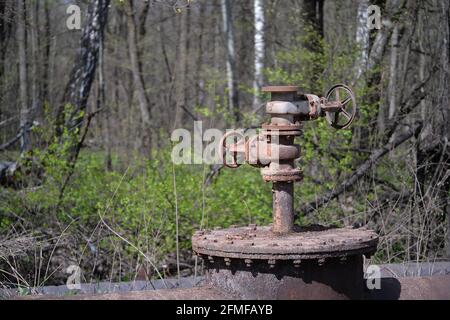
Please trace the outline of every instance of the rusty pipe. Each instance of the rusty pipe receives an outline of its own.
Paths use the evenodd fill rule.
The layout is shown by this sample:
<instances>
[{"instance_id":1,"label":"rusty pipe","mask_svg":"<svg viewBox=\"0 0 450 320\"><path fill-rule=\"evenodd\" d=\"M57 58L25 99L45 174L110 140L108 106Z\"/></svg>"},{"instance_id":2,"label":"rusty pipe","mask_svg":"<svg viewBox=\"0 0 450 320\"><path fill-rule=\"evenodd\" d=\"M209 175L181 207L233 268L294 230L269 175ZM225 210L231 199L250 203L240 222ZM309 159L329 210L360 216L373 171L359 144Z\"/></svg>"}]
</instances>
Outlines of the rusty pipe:
<instances>
[{"instance_id":1,"label":"rusty pipe","mask_svg":"<svg viewBox=\"0 0 450 320\"><path fill-rule=\"evenodd\" d=\"M294 223L294 211L293 196L294 186L292 182L273 182L272 188L273 198L273 219L272 232L279 234L285 234L289 233L293 231Z\"/></svg>"}]
</instances>

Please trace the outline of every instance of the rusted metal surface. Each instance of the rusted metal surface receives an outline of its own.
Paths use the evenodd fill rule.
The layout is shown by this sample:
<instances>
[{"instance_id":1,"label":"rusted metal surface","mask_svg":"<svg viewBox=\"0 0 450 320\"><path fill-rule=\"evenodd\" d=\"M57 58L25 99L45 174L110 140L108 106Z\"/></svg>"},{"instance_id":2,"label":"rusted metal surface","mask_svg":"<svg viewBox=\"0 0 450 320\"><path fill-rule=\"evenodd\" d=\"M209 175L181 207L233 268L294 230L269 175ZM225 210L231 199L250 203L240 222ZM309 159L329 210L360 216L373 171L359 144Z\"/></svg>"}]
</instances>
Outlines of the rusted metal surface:
<instances>
[{"instance_id":1,"label":"rusted metal surface","mask_svg":"<svg viewBox=\"0 0 450 320\"><path fill-rule=\"evenodd\" d=\"M330 107L335 107L337 101L337 105L340 109L337 111L328 112L326 106L323 108L326 118L330 125L337 129L345 129L349 127L353 121L356 115L357 108L356 107L356 100L352 90L348 86L341 84L332 87L328 92L326 96L326 101L330 101Z\"/></svg>"},{"instance_id":2,"label":"rusted metal surface","mask_svg":"<svg viewBox=\"0 0 450 320\"><path fill-rule=\"evenodd\" d=\"M60 299L69 300L222 300L235 299L240 298L231 294L227 294L215 288L208 286L201 286L185 289L163 289L151 291L139 291L98 294L88 294L60 296L42 295L38 295L18 297L15 299L28 300L62 300Z\"/></svg>"},{"instance_id":3,"label":"rusted metal surface","mask_svg":"<svg viewBox=\"0 0 450 320\"><path fill-rule=\"evenodd\" d=\"M215 285L201 285L197 287L178 289L172 289L98 293L87 293L74 295L62 294L44 294L25 296L10 295L8 299L43 299L112 300L131 300L206 299L214 300L235 299L337 299L358 298L361 293L354 289L363 287L362 299L377 300L422 300L443 299L450 300L450 262L420 263L379 265L382 271L381 285L379 289L369 290L364 281L357 280L361 275L358 261L349 262L334 260L342 266L342 276L339 266L332 266L334 261L330 260L319 266L313 260L309 260L311 264L308 268L308 261L301 261L292 268L288 265L276 264L271 267L263 262L243 260L243 264L239 269L237 265L223 265L218 259L216 268L212 265L208 272L208 281ZM332 273L328 271L331 266L334 271L334 277L330 279ZM392 270L398 276L392 277ZM346 283L340 282L339 279L344 279ZM325 276L319 273L326 271ZM38 288L46 292L45 288Z\"/></svg>"},{"instance_id":4,"label":"rusted metal surface","mask_svg":"<svg viewBox=\"0 0 450 320\"><path fill-rule=\"evenodd\" d=\"M282 169L278 168L265 167L261 169L261 173L264 181L269 182L271 181L276 182L283 182L290 183L294 181L298 181L302 180L303 176L303 172L301 169L293 168Z\"/></svg>"},{"instance_id":5,"label":"rusted metal surface","mask_svg":"<svg viewBox=\"0 0 450 320\"><path fill-rule=\"evenodd\" d=\"M293 232L294 222L294 202L293 204L294 188L293 183L273 182L272 190L273 196L273 225L271 231L277 234L287 234Z\"/></svg>"},{"instance_id":6,"label":"rusted metal surface","mask_svg":"<svg viewBox=\"0 0 450 320\"><path fill-rule=\"evenodd\" d=\"M330 279L331 273L322 275L317 267L313 265L309 268L305 265L300 269L280 271L280 279L276 278L272 269L265 273L262 268L257 274L249 271L235 271L223 268L211 269L208 273L208 279L212 285L181 289L165 289L150 291L140 291L94 294L64 295L44 295L14 296L9 299L34 300L184 300L271 299L297 299L310 300L333 299L356 299L379 300L450 300L450 276L443 275L419 277L382 278L380 290L368 290L365 286L363 281L358 280L360 274L355 264L355 270L348 264L343 264L341 273L338 267L334 269L334 276ZM330 264L322 267L330 268Z\"/></svg>"},{"instance_id":7,"label":"rusted metal surface","mask_svg":"<svg viewBox=\"0 0 450 320\"><path fill-rule=\"evenodd\" d=\"M271 264L256 260L248 267L244 260L239 260L229 265L220 260L208 261L207 265L208 269L207 276L210 285L220 289L224 293L239 296L243 299L301 299L305 300L324 299L362 299L364 292L363 282L362 255L350 256L345 260L337 258L330 259L319 265L317 260L304 260L294 265L292 261L278 260Z\"/></svg>"},{"instance_id":8,"label":"rusted metal surface","mask_svg":"<svg viewBox=\"0 0 450 320\"><path fill-rule=\"evenodd\" d=\"M262 133L249 138L236 131L226 133L220 143L220 151L225 167L236 168L245 162L257 167L261 167L261 173L264 181L273 182L273 212L274 226L273 231L277 233L290 233L293 229L293 219L292 215L293 209L292 199L293 195L293 182L302 180L302 170L296 167L295 160L300 157L300 147L294 143L295 137L300 135L301 121L314 120L321 116L325 116L332 126L338 129L348 127L352 122L356 113L356 106L355 97L351 89L345 85L335 85L328 91L326 98L310 94L299 94L299 88L294 86L276 86L264 87L262 91L272 94L266 105L266 112L270 117L270 121L262 125ZM229 137L235 138L231 144L226 141ZM226 153L230 155L227 160ZM344 119L344 123L339 119Z\"/></svg>"},{"instance_id":9,"label":"rusted metal surface","mask_svg":"<svg viewBox=\"0 0 450 320\"><path fill-rule=\"evenodd\" d=\"M270 260L290 260L293 265L295 260L312 259L324 259L365 254L369 255L375 251L378 241L378 237L375 232L362 228L357 229L345 228L327 228L319 226L303 227L294 226L294 232L280 235L273 233L270 226L249 226L198 232L192 238L193 250L207 260L221 259L228 258L231 264L237 259L266 260L266 264Z\"/></svg>"},{"instance_id":10,"label":"rusted metal surface","mask_svg":"<svg viewBox=\"0 0 450 320\"><path fill-rule=\"evenodd\" d=\"M301 228L294 226L294 182L302 179L302 170L296 166L295 160L300 157L300 147L294 143L295 137L300 135L301 121L313 120L325 115L332 126L339 129L348 127L353 120L356 109L355 99L352 91L346 85L336 85L329 91L326 98L310 94L299 94L297 87L289 86L264 87L263 91L271 94L271 99L266 105L266 112L270 117L270 121L262 126L263 131L254 137L246 138L242 133L230 132L225 135L220 143L220 152L224 165L233 168L240 166L239 159L256 167L260 167L263 180L272 182L273 204L273 222L271 227L259 227L253 226L220 230L197 232L192 239L193 250L205 260L210 285L220 288L226 292L237 293L244 298L259 299L283 299L287 298L300 299L339 299L346 298L359 299L363 297L363 280L362 255L371 255L376 249L378 238L374 232L362 229ZM339 115L342 111L346 119L344 123L340 122ZM344 100L340 100L342 91L346 93ZM236 138L230 143L226 142L229 137ZM345 109L351 106L352 113L348 113ZM231 161L226 158L227 153L231 156Z\"/></svg>"},{"instance_id":11,"label":"rusted metal surface","mask_svg":"<svg viewBox=\"0 0 450 320\"><path fill-rule=\"evenodd\" d=\"M373 300L450 300L450 276L444 276L415 277L387 278L381 278L380 289L378 290L366 290L365 292L364 299Z\"/></svg>"},{"instance_id":12,"label":"rusted metal surface","mask_svg":"<svg viewBox=\"0 0 450 320\"><path fill-rule=\"evenodd\" d=\"M293 135L298 136L300 133L301 125L298 123L294 124L287 125L269 124L263 124L262 127L265 136L266 135L270 135L270 131L287 131L292 132L294 133L290 135Z\"/></svg>"},{"instance_id":13,"label":"rusted metal surface","mask_svg":"<svg viewBox=\"0 0 450 320\"><path fill-rule=\"evenodd\" d=\"M266 86L262 88L262 92L271 93L296 93L299 91L299 87L297 86Z\"/></svg>"}]
</instances>

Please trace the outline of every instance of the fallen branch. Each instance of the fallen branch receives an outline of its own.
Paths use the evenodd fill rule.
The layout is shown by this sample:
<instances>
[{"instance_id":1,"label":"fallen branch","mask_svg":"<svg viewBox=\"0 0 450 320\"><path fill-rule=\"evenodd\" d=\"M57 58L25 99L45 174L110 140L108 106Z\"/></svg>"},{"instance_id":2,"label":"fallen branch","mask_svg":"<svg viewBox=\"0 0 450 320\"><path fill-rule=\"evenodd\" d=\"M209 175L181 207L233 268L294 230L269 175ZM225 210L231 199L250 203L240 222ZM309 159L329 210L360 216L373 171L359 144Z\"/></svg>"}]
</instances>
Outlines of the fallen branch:
<instances>
[{"instance_id":1,"label":"fallen branch","mask_svg":"<svg viewBox=\"0 0 450 320\"><path fill-rule=\"evenodd\" d=\"M3 151L15 144L16 142L20 140L20 138L26 133L24 132L28 132L32 130L34 126L34 123L29 126L26 127L26 129L20 128L20 129L16 136L15 136L10 140L1 145L0 146L0 151Z\"/></svg>"},{"instance_id":2,"label":"fallen branch","mask_svg":"<svg viewBox=\"0 0 450 320\"><path fill-rule=\"evenodd\" d=\"M364 176L373 165L382 157L412 137L418 134L422 127L422 122L417 122L405 132L400 134L392 141L380 148L373 151L364 163L357 168L349 178L339 185L336 189L313 201L302 206L299 211L296 212L296 215L307 215L321 207L330 201L336 198L355 184L360 178Z\"/></svg>"},{"instance_id":3,"label":"fallen branch","mask_svg":"<svg viewBox=\"0 0 450 320\"><path fill-rule=\"evenodd\" d=\"M8 141L1 145L0 146L0 151L4 151L5 150L16 143L20 139L23 134L23 133L21 130L18 134Z\"/></svg>"}]
</instances>

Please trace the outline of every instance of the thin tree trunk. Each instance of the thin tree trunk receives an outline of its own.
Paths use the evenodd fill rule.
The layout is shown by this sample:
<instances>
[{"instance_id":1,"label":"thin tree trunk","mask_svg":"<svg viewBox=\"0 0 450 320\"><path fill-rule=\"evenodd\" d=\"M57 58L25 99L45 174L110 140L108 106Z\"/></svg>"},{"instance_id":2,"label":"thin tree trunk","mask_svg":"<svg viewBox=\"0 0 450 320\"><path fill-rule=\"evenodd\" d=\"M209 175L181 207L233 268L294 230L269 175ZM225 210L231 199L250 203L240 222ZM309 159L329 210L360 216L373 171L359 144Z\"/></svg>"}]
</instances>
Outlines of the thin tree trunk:
<instances>
[{"instance_id":1,"label":"thin tree trunk","mask_svg":"<svg viewBox=\"0 0 450 320\"><path fill-rule=\"evenodd\" d=\"M188 25L189 9L184 10L180 13L179 34L177 57L178 62L176 67L175 82L176 109L174 125L175 129L183 124L183 118L184 110L182 109L186 107L186 79L187 75L188 43Z\"/></svg>"},{"instance_id":2,"label":"thin tree trunk","mask_svg":"<svg viewBox=\"0 0 450 320\"><path fill-rule=\"evenodd\" d=\"M309 26L313 27L315 31L319 34L320 37L324 37L323 11L324 7L324 0L303 0L303 7L305 19L306 19Z\"/></svg>"},{"instance_id":3,"label":"thin tree trunk","mask_svg":"<svg viewBox=\"0 0 450 320\"><path fill-rule=\"evenodd\" d=\"M308 37L308 41L305 41L304 46L309 52L319 56L323 54L323 47L320 40L324 38L324 25L323 21L324 11L324 0L303 0L302 4L303 14L306 21L306 26L314 31L318 35L313 37ZM323 67L318 63L314 63L309 76L310 81L308 89L314 92L322 89L318 87L319 79L323 73Z\"/></svg>"},{"instance_id":4,"label":"thin tree trunk","mask_svg":"<svg viewBox=\"0 0 450 320\"><path fill-rule=\"evenodd\" d=\"M423 82L425 78L425 74L426 60L425 51L423 43L425 34L424 25L423 18L424 20L423 14L419 13L418 18L418 43L420 52L419 55L420 55L419 62L419 79L422 83ZM421 116L422 120L426 120L426 102L427 101L423 100L420 107L421 111ZM421 88L422 92L424 92L425 88Z\"/></svg>"},{"instance_id":5,"label":"thin tree trunk","mask_svg":"<svg viewBox=\"0 0 450 320\"><path fill-rule=\"evenodd\" d=\"M253 106L254 110L257 109L261 102L260 97L260 91L263 84L263 79L264 57L265 52L264 33L264 0L254 0L254 23L255 27L254 40L254 78L253 87L254 93Z\"/></svg>"},{"instance_id":6,"label":"thin tree trunk","mask_svg":"<svg viewBox=\"0 0 450 320\"><path fill-rule=\"evenodd\" d=\"M388 97L389 107L388 118L389 120L393 118L395 114L397 101L396 102L397 72L397 60L398 52L397 45L398 47L399 28L397 24L393 30L391 37L391 41L390 45L391 49L390 56L389 79L388 92Z\"/></svg>"},{"instance_id":7,"label":"thin tree trunk","mask_svg":"<svg viewBox=\"0 0 450 320\"><path fill-rule=\"evenodd\" d=\"M40 75L39 46L39 13L39 2L37 1L33 3L29 11L30 13L30 18L31 26L30 31L31 39L31 51L32 81L31 96L32 102L31 104L32 114L38 117L38 119L41 119L43 115L40 100L41 95L39 91L40 87L38 82L41 77Z\"/></svg>"},{"instance_id":8,"label":"thin tree trunk","mask_svg":"<svg viewBox=\"0 0 450 320\"><path fill-rule=\"evenodd\" d=\"M98 61L99 46L100 40L107 22L107 14L110 0L96 0L90 2L86 19L87 21L82 31L81 43L80 45L81 49L76 59L76 63L71 73L70 78L63 96L62 102L59 106L57 114L56 131L57 136L61 136L63 131L64 126L70 129L75 128L79 128L83 122L91 87L95 77L95 73ZM66 105L71 104L72 109L68 117L66 117Z\"/></svg>"},{"instance_id":9,"label":"thin tree trunk","mask_svg":"<svg viewBox=\"0 0 450 320\"><path fill-rule=\"evenodd\" d=\"M203 42L205 26L205 11L206 3L199 3L200 9L198 21L199 21L199 27L198 40L197 38L198 44L198 50L196 62L196 69L195 73L196 81L195 80L196 86L195 90L196 94L196 104L199 106L203 106L205 102L205 94L204 81L202 73L202 67L204 64L204 57Z\"/></svg>"},{"instance_id":10,"label":"thin tree trunk","mask_svg":"<svg viewBox=\"0 0 450 320\"><path fill-rule=\"evenodd\" d=\"M49 82L50 62L49 64L50 58L51 39L50 30L50 13L48 1L44 1L44 36L41 62L42 60L42 77L41 81L42 87L41 92L42 90L42 95L41 99L42 103L49 103Z\"/></svg>"},{"instance_id":11,"label":"thin tree trunk","mask_svg":"<svg viewBox=\"0 0 450 320\"><path fill-rule=\"evenodd\" d=\"M111 111L110 108L106 107L105 104L106 99L105 92L105 83L104 79L105 77L104 54L104 35L101 35L100 42L99 50L98 73L98 83L97 106L97 110L101 110L103 108L107 108L104 110L103 127L103 139L105 151L105 165L107 169L111 171L112 169L111 148L109 120Z\"/></svg>"},{"instance_id":12,"label":"thin tree trunk","mask_svg":"<svg viewBox=\"0 0 450 320\"><path fill-rule=\"evenodd\" d=\"M368 16L368 12L369 0L360 0L358 7L357 23L356 38L356 42L358 46L360 51L360 55L358 60L356 74L356 79L359 79L364 73L367 66L368 59L369 39L369 30L367 24Z\"/></svg>"},{"instance_id":13,"label":"thin tree trunk","mask_svg":"<svg viewBox=\"0 0 450 320\"><path fill-rule=\"evenodd\" d=\"M143 38L144 38L146 34L147 30L146 29L146 23L148 15L150 5L151 1L145 1L143 5L145 5L144 6L139 17L139 33L142 39Z\"/></svg>"},{"instance_id":14,"label":"thin tree trunk","mask_svg":"<svg viewBox=\"0 0 450 320\"><path fill-rule=\"evenodd\" d=\"M8 62L6 58L7 54L7 50L9 46L12 34L12 22L13 20L11 6L15 6L15 2L9 3L5 1L0 1L0 60L0 94L2 97L4 96L7 84L7 77L5 76L6 68Z\"/></svg>"},{"instance_id":15,"label":"thin tree trunk","mask_svg":"<svg viewBox=\"0 0 450 320\"><path fill-rule=\"evenodd\" d=\"M227 78L228 100L228 109L231 115L233 115L236 122L239 122L240 117L239 112L239 98L237 88L237 83L235 78L236 62L235 53L234 32L233 27L232 4L232 0L221 0L222 11L223 27L223 32L225 37L226 57Z\"/></svg>"},{"instance_id":16,"label":"thin tree trunk","mask_svg":"<svg viewBox=\"0 0 450 320\"><path fill-rule=\"evenodd\" d=\"M140 110L143 123L147 126L151 126L150 112L150 108L149 101L147 97L141 71L139 65L140 65L139 61L137 41L136 23L135 22L134 13L133 0L129 0L125 2L126 4L127 23L128 31L128 46L131 65L134 83L135 87L136 87Z\"/></svg>"},{"instance_id":17,"label":"thin tree trunk","mask_svg":"<svg viewBox=\"0 0 450 320\"><path fill-rule=\"evenodd\" d=\"M25 17L25 5L23 0L17 0L17 33L16 35L18 43L19 69L20 103L21 103L20 114L20 129L22 134L20 141L20 149L22 153L27 151L29 148L29 140L28 131L30 111L28 105L28 90L27 67L26 40Z\"/></svg>"}]
</instances>

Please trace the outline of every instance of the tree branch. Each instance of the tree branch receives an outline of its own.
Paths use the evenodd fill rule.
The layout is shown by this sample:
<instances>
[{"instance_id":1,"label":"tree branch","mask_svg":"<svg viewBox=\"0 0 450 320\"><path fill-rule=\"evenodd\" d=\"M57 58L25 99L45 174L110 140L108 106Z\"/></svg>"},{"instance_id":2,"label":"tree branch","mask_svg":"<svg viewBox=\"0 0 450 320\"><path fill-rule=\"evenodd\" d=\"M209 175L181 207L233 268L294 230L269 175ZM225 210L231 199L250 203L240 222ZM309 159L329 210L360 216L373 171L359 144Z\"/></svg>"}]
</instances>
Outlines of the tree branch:
<instances>
[{"instance_id":1,"label":"tree branch","mask_svg":"<svg viewBox=\"0 0 450 320\"><path fill-rule=\"evenodd\" d=\"M373 165L382 157L392 150L396 148L404 142L419 133L422 127L422 122L417 122L405 132L399 135L392 141L380 148L372 152L365 162L358 167L349 178L339 185L335 190L328 193L314 201L313 201L302 206L299 211L296 212L296 215L308 215L313 211L321 207L330 201L336 198L341 194L353 186L360 178L364 176Z\"/></svg>"}]
</instances>

